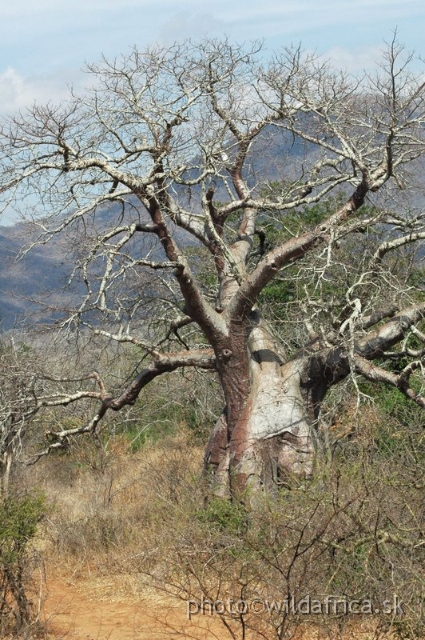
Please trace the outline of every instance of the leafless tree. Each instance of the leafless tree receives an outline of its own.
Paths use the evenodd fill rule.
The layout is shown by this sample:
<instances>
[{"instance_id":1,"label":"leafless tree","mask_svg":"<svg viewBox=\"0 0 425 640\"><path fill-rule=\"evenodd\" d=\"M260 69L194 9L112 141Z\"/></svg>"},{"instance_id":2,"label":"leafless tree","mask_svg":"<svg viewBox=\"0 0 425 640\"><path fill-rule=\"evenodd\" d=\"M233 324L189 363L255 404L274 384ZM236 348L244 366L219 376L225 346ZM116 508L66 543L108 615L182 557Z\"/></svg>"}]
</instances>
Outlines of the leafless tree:
<instances>
[{"instance_id":1,"label":"leafless tree","mask_svg":"<svg viewBox=\"0 0 425 640\"><path fill-rule=\"evenodd\" d=\"M32 337L23 335L3 335L0 341L1 368L0 387L0 498L8 498L13 470L17 463L32 463L31 451L34 447L39 448L41 427L36 425L36 420L41 409L53 409L73 402L82 397L97 397L98 393L91 390L77 390L77 386L82 383L83 379L73 380L68 374L65 380L52 376L57 366L57 355L47 354L46 348L40 349L30 345ZM50 446L54 448L65 444L64 439L61 443L51 442ZM49 425L49 418L45 412L42 419L45 425ZM89 379L97 379L97 375L92 373Z\"/></svg>"},{"instance_id":2,"label":"leafless tree","mask_svg":"<svg viewBox=\"0 0 425 640\"><path fill-rule=\"evenodd\" d=\"M420 324L425 314L424 296L394 271L394 257L425 238L425 215L407 207L424 150L425 88L422 74L410 71L412 60L394 40L388 46L377 73L356 78L334 70L323 60L297 49L283 51L264 63L260 45L248 49L213 40L131 52L128 56L89 67L94 88L60 106L36 106L2 124L0 188L6 204L32 214L42 242L75 229L79 244L76 269L86 294L65 323L70 331L85 330L134 348L140 368L132 381L111 396L97 373L98 391L85 389L61 398L65 404L87 396L100 401L90 424L51 435L51 446L60 446L71 434L96 430L105 413L134 403L142 389L156 377L189 366L217 373L226 405L212 432L204 460L221 494L287 481L288 474L311 475L321 403L332 386L351 378L355 387L359 377L390 385L424 408L425 397L421 394L425 336ZM299 297L281 306L286 340L261 311L264 293L273 281L294 281ZM316 223L307 222L313 206L326 201L325 212Z\"/></svg>"},{"instance_id":3,"label":"leafless tree","mask_svg":"<svg viewBox=\"0 0 425 640\"><path fill-rule=\"evenodd\" d=\"M13 338L8 340L4 338L0 344L1 362L0 403L0 496L4 497L8 495L11 470L14 459L20 452L27 428L35 413L36 401L35 397L38 390L38 377L35 369L31 367L29 354L23 352L27 349L21 344L17 344Z\"/></svg>"}]
</instances>

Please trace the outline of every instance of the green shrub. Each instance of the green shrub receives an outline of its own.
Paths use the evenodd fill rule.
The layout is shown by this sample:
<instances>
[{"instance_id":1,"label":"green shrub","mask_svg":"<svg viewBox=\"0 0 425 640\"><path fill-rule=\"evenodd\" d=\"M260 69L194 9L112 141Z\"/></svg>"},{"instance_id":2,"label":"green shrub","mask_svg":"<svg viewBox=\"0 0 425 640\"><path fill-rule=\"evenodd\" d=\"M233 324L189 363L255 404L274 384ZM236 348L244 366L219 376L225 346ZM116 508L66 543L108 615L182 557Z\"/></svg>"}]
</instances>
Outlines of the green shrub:
<instances>
[{"instance_id":1,"label":"green shrub","mask_svg":"<svg viewBox=\"0 0 425 640\"><path fill-rule=\"evenodd\" d=\"M20 633L29 626L33 619L32 605L27 595L27 585L30 564L28 550L29 544L36 534L37 526L45 513L45 500L43 495L10 496L0 501L0 633Z\"/></svg>"},{"instance_id":2,"label":"green shrub","mask_svg":"<svg viewBox=\"0 0 425 640\"><path fill-rule=\"evenodd\" d=\"M238 535L246 528L247 518L247 513L244 507L241 503L231 501L218 497L214 497L209 502L205 508L199 510L196 515L198 520L212 528L224 532Z\"/></svg>"}]
</instances>

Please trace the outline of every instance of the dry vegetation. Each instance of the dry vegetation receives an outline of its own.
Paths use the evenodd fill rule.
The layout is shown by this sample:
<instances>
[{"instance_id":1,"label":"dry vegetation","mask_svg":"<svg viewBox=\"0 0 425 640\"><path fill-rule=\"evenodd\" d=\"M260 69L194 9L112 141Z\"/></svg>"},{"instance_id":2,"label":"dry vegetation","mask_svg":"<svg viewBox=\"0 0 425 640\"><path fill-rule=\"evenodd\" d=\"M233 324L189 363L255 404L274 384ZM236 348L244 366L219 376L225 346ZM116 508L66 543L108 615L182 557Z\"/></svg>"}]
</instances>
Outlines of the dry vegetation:
<instances>
[{"instance_id":1,"label":"dry vegetation","mask_svg":"<svg viewBox=\"0 0 425 640\"><path fill-rule=\"evenodd\" d=\"M380 76L352 78L297 48L285 50L266 64L256 43L247 49L217 40L155 48L88 68L95 83L90 92L55 107L37 105L0 125L0 189L6 205L32 211L35 235L23 252L62 238L73 256L71 280L84 297L75 306L69 301L50 311L57 324L27 341L16 332L1 337L0 422L0 635L13 632L29 639L50 631L39 626L42 597L31 585L31 576L62 574L108 598L172 603L202 621L215 609L213 637L222 639L349 638L406 640L424 637L425 506L423 411L425 407L425 311L423 251L415 245L425 239L422 177L425 148L425 84L394 36L383 54ZM186 630L170 629L168 635L189 637Z\"/></svg>"},{"instance_id":2,"label":"dry vegetation","mask_svg":"<svg viewBox=\"0 0 425 640\"><path fill-rule=\"evenodd\" d=\"M219 638L298 638L303 637L422 638L424 632L421 612L424 580L424 476L425 445L419 413L390 392L383 391L375 405L365 401L358 412L352 400L329 399L342 404L343 421L327 424L333 446L318 457L315 479L307 482L296 481L276 494L257 499L257 506L248 513L242 505L212 498L206 502L207 489L201 477L203 450L194 423L189 428L182 418L184 407L168 398L170 415L175 411L180 418L161 439L146 438L135 451L133 431L110 434L97 441L76 442L67 453L49 457L20 475L19 484L39 485L50 503L49 512L39 532L38 546L49 566L111 599L118 597L134 601L150 598L154 603L172 597L183 613L189 605L198 615L202 601L269 602L299 601L306 597L323 602L327 596L339 596L348 600L371 601L373 609L397 596L402 602L403 615L385 613L345 615L341 609L307 615L273 609L237 615L234 609L214 615L215 622L223 624Z\"/></svg>"},{"instance_id":3,"label":"dry vegetation","mask_svg":"<svg viewBox=\"0 0 425 640\"><path fill-rule=\"evenodd\" d=\"M46 587L39 588L46 574L48 590L58 576L99 601L130 603L135 607L146 601L156 604L155 615L162 629L172 623L162 615L174 606L185 624L188 606L194 625L214 625L210 635L198 636L184 626L169 630L168 637L232 638L236 640L298 638L354 638L407 640L424 637L422 606L424 591L424 477L425 445L421 409L410 404L398 391L379 387L375 401L370 400L371 388L363 382L355 389L351 380L331 393L321 411L314 478L310 480L293 479L274 492L244 502L254 504L250 511L241 503L214 498L202 471L205 442L223 401L211 374L175 372L171 377L157 380L127 412L113 415L96 438L73 438L66 449L42 458L33 466L15 464L11 477L12 495L33 494L34 486L46 496L47 509L33 545L29 544L25 552L24 582L34 622L21 625L20 634L29 639L39 635L58 638L49 620L46 628L39 625ZM92 408L53 408L39 415L25 435L26 458L40 447L45 431L57 425L72 427L85 423ZM370 603L381 612L347 615L341 606L310 615L288 611L285 603L298 603L306 598L323 603L331 596ZM227 607L210 616L210 602L228 601L265 604L261 612ZM105 352L99 356L106 360L112 381L115 369L130 370L133 362ZM383 612L382 602L393 602L396 595L404 614Z\"/></svg>"}]
</instances>

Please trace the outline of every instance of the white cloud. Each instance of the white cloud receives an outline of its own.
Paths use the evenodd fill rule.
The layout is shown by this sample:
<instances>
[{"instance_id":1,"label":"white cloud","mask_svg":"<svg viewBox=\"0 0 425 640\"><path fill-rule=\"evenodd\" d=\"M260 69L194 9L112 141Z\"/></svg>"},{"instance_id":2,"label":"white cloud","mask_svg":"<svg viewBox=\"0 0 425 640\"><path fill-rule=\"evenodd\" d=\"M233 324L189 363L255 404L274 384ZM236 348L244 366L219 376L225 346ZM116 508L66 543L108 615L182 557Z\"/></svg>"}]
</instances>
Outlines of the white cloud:
<instances>
[{"instance_id":1,"label":"white cloud","mask_svg":"<svg viewBox=\"0 0 425 640\"><path fill-rule=\"evenodd\" d=\"M301 42L305 48L314 49L330 57L332 62L354 72L370 66L372 59L377 59L383 39L391 37L391 29L398 24L400 39L419 51L423 48L422 28L425 11L423 0L331 0L324 0L318 4L316 0L232 0L216 0L212 3L202 4L197 0L185 0L180 4L175 0L72 0L14 0L2 6L2 20L0 24L0 57L4 66L0 68L0 112L14 111L34 101L61 100L67 93L66 84L73 81L85 61L96 61L103 51L109 58L127 52L133 43L142 48L156 41L167 43L188 38L198 40L206 35L217 37L227 35L236 43L264 37L269 52L283 45Z\"/></svg>"},{"instance_id":2,"label":"white cloud","mask_svg":"<svg viewBox=\"0 0 425 640\"><path fill-rule=\"evenodd\" d=\"M23 78L17 74L13 68L9 67L4 72L0 74L0 110L6 112L15 111L26 103L28 96L24 83Z\"/></svg>"},{"instance_id":3,"label":"white cloud","mask_svg":"<svg viewBox=\"0 0 425 640\"><path fill-rule=\"evenodd\" d=\"M69 97L69 86L73 78L73 84L77 89L83 85L83 74L70 73L67 75L62 72L55 75L26 78L18 73L13 67L8 67L4 71L0 71L0 114L11 114L15 113L19 110L31 106L34 102L43 103L50 102L57 103Z\"/></svg>"},{"instance_id":4,"label":"white cloud","mask_svg":"<svg viewBox=\"0 0 425 640\"><path fill-rule=\"evenodd\" d=\"M0 112L11 114L30 105L36 101L47 101L52 91L51 83L45 79L26 79L21 75L12 67L8 67L6 70L0 73Z\"/></svg>"},{"instance_id":5,"label":"white cloud","mask_svg":"<svg viewBox=\"0 0 425 640\"><path fill-rule=\"evenodd\" d=\"M374 45L372 46L367 46L353 50L349 50L341 47L334 47L324 53L324 58L328 59L334 68L344 70L354 74L360 73L363 71L371 71L372 68L376 68L377 63L382 59L382 55L383 45Z\"/></svg>"},{"instance_id":6,"label":"white cloud","mask_svg":"<svg viewBox=\"0 0 425 640\"><path fill-rule=\"evenodd\" d=\"M159 33L160 40L167 43L189 38L196 40L208 35L211 36L219 34L223 34L226 30L226 23L210 13L201 13L197 12L181 11L167 20L160 30Z\"/></svg>"}]
</instances>

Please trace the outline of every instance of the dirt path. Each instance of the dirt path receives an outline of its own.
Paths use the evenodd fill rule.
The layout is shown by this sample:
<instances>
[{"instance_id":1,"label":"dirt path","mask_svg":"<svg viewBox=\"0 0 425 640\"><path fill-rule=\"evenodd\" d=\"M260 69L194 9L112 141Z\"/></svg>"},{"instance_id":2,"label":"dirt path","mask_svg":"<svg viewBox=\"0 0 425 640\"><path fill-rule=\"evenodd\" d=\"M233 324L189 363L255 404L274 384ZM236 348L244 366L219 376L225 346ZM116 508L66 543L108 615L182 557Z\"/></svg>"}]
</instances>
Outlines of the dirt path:
<instances>
[{"instance_id":1,"label":"dirt path","mask_svg":"<svg viewBox=\"0 0 425 640\"><path fill-rule=\"evenodd\" d=\"M56 640L65 639L76 640L156 640L170 638L205 640L225 638L224 630L217 620L206 617L201 617L188 621L184 602L175 607L174 602L165 600L159 602L152 597L123 599L93 593L93 588L85 582L71 582L57 576L49 578L47 582L48 592L44 607L44 613L50 636Z\"/></svg>"},{"instance_id":2,"label":"dirt path","mask_svg":"<svg viewBox=\"0 0 425 640\"><path fill-rule=\"evenodd\" d=\"M185 602L178 603L166 596L159 599L147 589L144 596L136 595L132 596L128 584L117 578L106 577L72 579L65 575L50 575L47 579L47 593L44 605L44 620L46 624L48 640L165 640L169 639L192 640L229 640L230 636L217 616L199 615L188 621ZM365 640L372 637L373 626L360 624L354 628L347 630L347 639ZM305 630L295 637L306 640L319 637L318 633ZM330 637L325 633L322 637Z\"/></svg>"},{"instance_id":3,"label":"dirt path","mask_svg":"<svg viewBox=\"0 0 425 640\"><path fill-rule=\"evenodd\" d=\"M135 596L120 594L121 589L118 581L111 578L70 580L67 576L50 575L47 580L48 590L44 605L44 617L47 627L49 640L162 640L167 639L192 640L227 640L231 637L217 618L209 616L197 616L188 621L185 603L176 604L170 597L159 597L147 591L145 597ZM371 627L360 625L347 634L347 638L365 639L371 637ZM317 633L296 636L298 638L318 638Z\"/></svg>"}]
</instances>

